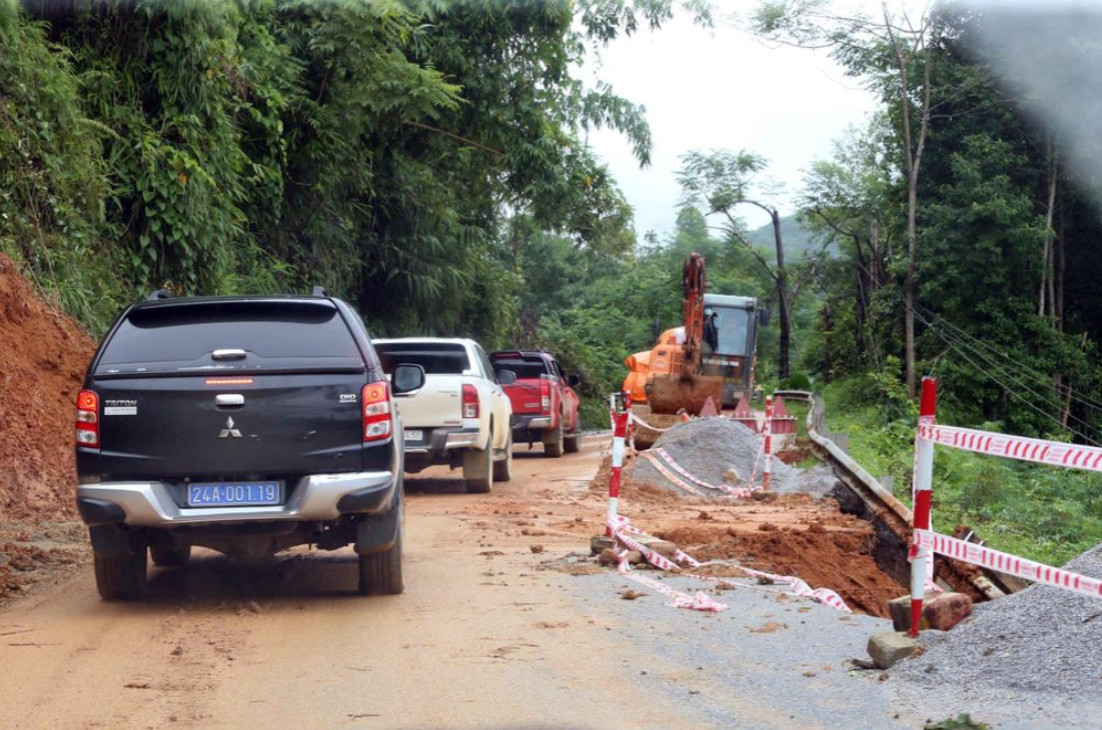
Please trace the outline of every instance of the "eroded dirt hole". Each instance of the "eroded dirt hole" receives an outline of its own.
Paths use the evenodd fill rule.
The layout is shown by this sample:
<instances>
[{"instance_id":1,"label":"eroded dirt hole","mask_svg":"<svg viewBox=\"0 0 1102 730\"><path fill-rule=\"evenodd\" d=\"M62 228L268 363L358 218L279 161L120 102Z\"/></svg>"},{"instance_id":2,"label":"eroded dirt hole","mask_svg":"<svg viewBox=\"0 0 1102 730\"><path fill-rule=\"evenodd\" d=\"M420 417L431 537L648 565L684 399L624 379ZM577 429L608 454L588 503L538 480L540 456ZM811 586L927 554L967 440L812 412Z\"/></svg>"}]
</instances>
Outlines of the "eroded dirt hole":
<instances>
[{"instance_id":1,"label":"eroded dirt hole","mask_svg":"<svg viewBox=\"0 0 1102 730\"><path fill-rule=\"evenodd\" d=\"M734 485L761 484L760 438L744 426L726 419L698 419L669 432L656 442L651 457L637 456L625 464L620 495L621 512L627 515L635 526L656 537L673 543L699 561L726 561L757 570L801 578L813 588L828 588L839 594L854 611L886 618L888 601L906 593L907 567L905 547L896 535L882 525L871 523L861 501L840 482L828 466L804 469L775 460L769 494L756 493L752 499L737 499L698 486L694 495L670 480L661 467L675 464L704 483ZM591 487L594 491L607 490L610 466L607 459ZM723 565L709 566L713 574L723 575ZM734 568L727 568L729 578L742 575ZM659 447L663 449L661 464L654 462Z\"/></svg>"}]
</instances>

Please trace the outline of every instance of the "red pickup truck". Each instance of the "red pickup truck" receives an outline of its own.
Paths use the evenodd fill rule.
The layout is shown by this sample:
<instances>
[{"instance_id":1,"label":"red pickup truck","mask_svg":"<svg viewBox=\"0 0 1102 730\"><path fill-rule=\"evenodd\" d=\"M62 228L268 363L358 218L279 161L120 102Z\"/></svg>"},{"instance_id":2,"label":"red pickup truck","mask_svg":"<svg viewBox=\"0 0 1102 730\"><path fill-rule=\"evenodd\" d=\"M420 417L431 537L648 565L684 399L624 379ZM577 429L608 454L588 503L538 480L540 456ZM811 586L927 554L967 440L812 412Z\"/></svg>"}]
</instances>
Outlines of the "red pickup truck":
<instances>
[{"instance_id":1,"label":"red pickup truck","mask_svg":"<svg viewBox=\"0 0 1102 730\"><path fill-rule=\"evenodd\" d=\"M490 358L495 371L506 370L512 371L517 375L516 381L504 387L513 407L512 425L514 442L526 442L530 446L537 441L542 442L544 456L559 457L565 452L578 452L580 439L579 400L572 388L579 383L577 374L565 377L557 360L545 351L504 350L491 353Z\"/></svg>"}]
</instances>

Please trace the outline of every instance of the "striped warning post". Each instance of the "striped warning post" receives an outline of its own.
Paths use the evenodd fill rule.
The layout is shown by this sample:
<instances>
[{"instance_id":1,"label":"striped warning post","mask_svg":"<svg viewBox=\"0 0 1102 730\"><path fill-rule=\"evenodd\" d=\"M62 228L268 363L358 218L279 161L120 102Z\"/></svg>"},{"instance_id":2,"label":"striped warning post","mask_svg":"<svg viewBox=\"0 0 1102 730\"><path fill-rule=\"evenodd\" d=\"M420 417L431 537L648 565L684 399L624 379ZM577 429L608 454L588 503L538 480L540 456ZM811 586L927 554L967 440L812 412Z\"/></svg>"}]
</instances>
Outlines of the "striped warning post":
<instances>
[{"instance_id":1,"label":"striped warning post","mask_svg":"<svg viewBox=\"0 0 1102 730\"><path fill-rule=\"evenodd\" d=\"M763 489L767 491L770 489L772 460L772 432L773 410L773 400L772 396L766 396L766 408L765 419L763 428L765 460L764 464L763 485Z\"/></svg>"},{"instance_id":2,"label":"striped warning post","mask_svg":"<svg viewBox=\"0 0 1102 730\"><path fill-rule=\"evenodd\" d=\"M912 615L910 637L918 636L924 589L931 585L933 554L939 554L965 562L1084 595L1102 598L1102 581L1031 561L980 545L933 532L931 518L933 455L935 445L1039 464L1091 471L1102 471L1102 448L1063 443L936 424L936 379L923 378L919 423L916 431L913 488L913 539L909 554L912 563L911 580Z\"/></svg>"},{"instance_id":3,"label":"striped warning post","mask_svg":"<svg viewBox=\"0 0 1102 730\"><path fill-rule=\"evenodd\" d=\"M614 434L611 461L611 471L609 489L609 499L606 524L611 526L617 521L618 513L618 502L621 482L626 440L630 418L630 396L622 392L610 395L610 412L614 428ZM606 536L614 536L610 526L606 529Z\"/></svg>"},{"instance_id":4,"label":"striped warning post","mask_svg":"<svg viewBox=\"0 0 1102 730\"><path fill-rule=\"evenodd\" d=\"M919 435L916 439L913 485L913 531L931 530L931 520L933 455L933 443ZM909 634L912 638L917 637L920 624L924 593L928 583L932 583L933 557L928 549L914 544L909 553L912 565L911 574L911 622ZM936 379L927 377L922 379L919 422L920 426L932 427L936 416Z\"/></svg>"}]
</instances>

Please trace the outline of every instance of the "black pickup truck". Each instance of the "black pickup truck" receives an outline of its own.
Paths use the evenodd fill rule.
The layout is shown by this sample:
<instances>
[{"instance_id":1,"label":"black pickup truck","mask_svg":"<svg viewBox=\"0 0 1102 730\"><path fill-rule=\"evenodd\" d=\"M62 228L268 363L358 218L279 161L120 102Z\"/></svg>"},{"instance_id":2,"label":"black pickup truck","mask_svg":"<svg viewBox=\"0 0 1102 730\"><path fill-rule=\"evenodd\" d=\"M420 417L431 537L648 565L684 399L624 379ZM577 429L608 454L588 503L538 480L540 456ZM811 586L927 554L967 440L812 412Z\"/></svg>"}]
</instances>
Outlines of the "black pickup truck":
<instances>
[{"instance_id":1,"label":"black pickup truck","mask_svg":"<svg viewBox=\"0 0 1102 730\"><path fill-rule=\"evenodd\" d=\"M417 391L424 383L424 370L414 365L398 366L388 383L361 318L345 303L316 289L314 296L168 297L161 291L123 311L93 356L78 397L75 429L79 511L90 532L98 591L105 600L136 600L145 594L148 554L156 565L177 566L187 563L193 546L203 546L241 559L259 559L295 545L310 544L331 551L352 544L359 556L359 592L394 594L402 592L403 431L393 399Z\"/></svg>"}]
</instances>

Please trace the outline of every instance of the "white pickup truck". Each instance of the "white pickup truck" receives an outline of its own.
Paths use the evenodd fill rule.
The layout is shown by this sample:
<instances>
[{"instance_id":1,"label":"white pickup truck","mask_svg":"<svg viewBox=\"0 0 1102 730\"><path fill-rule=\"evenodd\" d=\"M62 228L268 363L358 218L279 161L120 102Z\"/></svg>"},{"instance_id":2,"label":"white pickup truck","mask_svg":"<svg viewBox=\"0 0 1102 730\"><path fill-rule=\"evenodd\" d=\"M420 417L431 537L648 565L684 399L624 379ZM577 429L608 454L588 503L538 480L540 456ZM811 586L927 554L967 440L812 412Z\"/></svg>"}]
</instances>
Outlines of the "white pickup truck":
<instances>
[{"instance_id":1,"label":"white pickup truck","mask_svg":"<svg viewBox=\"0 0 1102 730\"><path fill-rule=\"evenodd\" d=\"M512 446L512 405L502 386L516 379L511 370L496 374L485 352L477 342L468 339L406 338L372 340L385 372L389 374L400 364L417 364L425 371L425 384L420 390L395 398L403 424L405 447L405 471L415 473L435 464L447 464L453 469L462 466L467 489L471 493L491 491L493 481L507 481L511 478Z\"/></svg>"}]
</instances>

